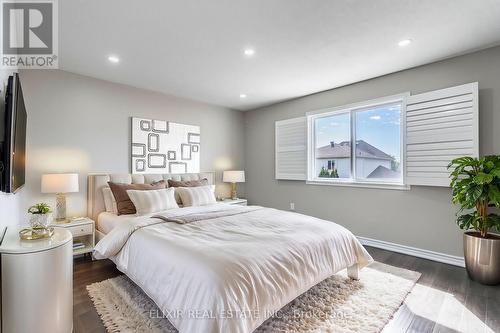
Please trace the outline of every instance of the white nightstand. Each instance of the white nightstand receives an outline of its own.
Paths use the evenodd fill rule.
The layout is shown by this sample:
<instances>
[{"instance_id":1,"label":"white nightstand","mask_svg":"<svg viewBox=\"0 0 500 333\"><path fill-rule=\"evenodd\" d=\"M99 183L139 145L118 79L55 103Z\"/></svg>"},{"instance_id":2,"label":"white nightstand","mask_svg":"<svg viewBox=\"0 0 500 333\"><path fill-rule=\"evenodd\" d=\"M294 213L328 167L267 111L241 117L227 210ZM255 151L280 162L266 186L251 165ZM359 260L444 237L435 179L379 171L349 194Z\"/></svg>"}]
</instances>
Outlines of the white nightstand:
<instances>
[{"instance_id":1,"label":"white nightstand","mask_svg":"<svg viewBox=\"0 0 500 333\"><path fill-rule=\"evenodd\" d=\"M73 321L73 272L72 239L71 233L67 229L55 228L53 237L37 240L20 240L18 227L8 227L0 248L1 276L1 332L67 333L72 331Z\"/></svg>"},{"instance_id":2,"label":"white nightstand","mask_svg":"<svg viewBox=\"0 0 500 333\"><path fill-rule=\"evenodd\" d=\"M237 198L239 199L232 199L228 198L221 201L223 203L234 205L238 205L247 206L247 199Z\"/></svg>"},{"instance_id":3,"label":"white nightstand","mask_svg":"<svg viewBox=\"0 0 500 333\"><path fill-rule=\"evenodd\" d=\"M75 248L73 251L73 255L78 255L83 254L92 253L95 245L95 224L93 220L89 218L79 218L71 221L67 223L54 224L51 226L64 228L68 230L72 233L73 237L73 244L76 244L80 242L86 245L82 248Z\"/></svg>"}]
</instances>

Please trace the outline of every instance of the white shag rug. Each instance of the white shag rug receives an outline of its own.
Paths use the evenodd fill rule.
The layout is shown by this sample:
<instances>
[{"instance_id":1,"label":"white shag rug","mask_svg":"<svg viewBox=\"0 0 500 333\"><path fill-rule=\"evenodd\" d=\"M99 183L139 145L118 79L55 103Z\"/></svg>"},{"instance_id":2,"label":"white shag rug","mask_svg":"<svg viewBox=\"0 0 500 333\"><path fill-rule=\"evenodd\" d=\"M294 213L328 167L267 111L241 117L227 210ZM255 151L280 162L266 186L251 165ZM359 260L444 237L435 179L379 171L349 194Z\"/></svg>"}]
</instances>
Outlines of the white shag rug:
<instances>
[{"instance_id":1,"label":"white shag rug","mask_svg":"<svg viewBox=\"0 0 500 333\"><path fill-rule=\"evenodd\" d=\"M350 280L344 271L329 278L316 285L284 307L274 316L265 321L255 332L259 333L282 332L312 333L327 332L343 333L380 332L398 309L419 278L420 273L375 262L362 270L358 281ZM123 275L86 286L89 294L108 332L157 332L178 333L166 318L161 318L161 312L153 301L137 286ZM160 316L151 316L150 313L160 313Z\"/></svg>"}]
</instances>

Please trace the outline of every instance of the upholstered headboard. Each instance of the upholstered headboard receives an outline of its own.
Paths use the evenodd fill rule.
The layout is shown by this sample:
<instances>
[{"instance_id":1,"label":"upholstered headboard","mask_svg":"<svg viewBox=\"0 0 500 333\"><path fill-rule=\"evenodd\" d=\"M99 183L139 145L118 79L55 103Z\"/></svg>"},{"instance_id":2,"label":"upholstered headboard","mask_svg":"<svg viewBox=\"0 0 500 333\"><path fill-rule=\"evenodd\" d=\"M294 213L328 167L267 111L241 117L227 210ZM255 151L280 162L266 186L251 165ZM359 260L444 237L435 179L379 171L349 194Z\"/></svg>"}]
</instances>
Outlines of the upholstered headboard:
<instances>
[{"instance_id":1,"label":"upholstered headboard","mask_svg":"<svg viewBox=\"0 0 500 333\"><path fill-rule=\"evenodd\" d=\"M111 181L119 183L125 183L129 184L134 183L150 183L161 180L166 180L170 179L177 180L195 180L207 178L210 185L215 184L215 172L204 172L202 173L178 174L90 174L88 177L88 217L89 217L96 221L99 214L105 211L104 199L103 198L102 188L108 186L107 182Z\"/></svg>"}]
</instances>

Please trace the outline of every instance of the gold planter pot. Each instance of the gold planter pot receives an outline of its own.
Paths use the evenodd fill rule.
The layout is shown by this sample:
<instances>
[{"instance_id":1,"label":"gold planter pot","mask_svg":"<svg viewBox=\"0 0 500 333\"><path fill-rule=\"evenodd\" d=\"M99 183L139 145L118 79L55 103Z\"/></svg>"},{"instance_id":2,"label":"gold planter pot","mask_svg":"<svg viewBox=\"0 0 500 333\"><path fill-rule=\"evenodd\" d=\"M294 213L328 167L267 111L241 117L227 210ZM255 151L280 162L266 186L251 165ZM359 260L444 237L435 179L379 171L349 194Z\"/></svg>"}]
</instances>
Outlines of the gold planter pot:
<instances>
[{"instance_id":1,"label":"gold planter pot","mask_svg":"<svg viewBox=\"0 0 500 333\"><path fill-rule=\"evenodd\" d=\"M464 241L464 254L467 272L471 279L483 284L490 285L495 285L500 284L500 237L495 235L490 234L489 238L481 238L477 232L465 232L463 237Z\"/></svg>"}]
</instances>

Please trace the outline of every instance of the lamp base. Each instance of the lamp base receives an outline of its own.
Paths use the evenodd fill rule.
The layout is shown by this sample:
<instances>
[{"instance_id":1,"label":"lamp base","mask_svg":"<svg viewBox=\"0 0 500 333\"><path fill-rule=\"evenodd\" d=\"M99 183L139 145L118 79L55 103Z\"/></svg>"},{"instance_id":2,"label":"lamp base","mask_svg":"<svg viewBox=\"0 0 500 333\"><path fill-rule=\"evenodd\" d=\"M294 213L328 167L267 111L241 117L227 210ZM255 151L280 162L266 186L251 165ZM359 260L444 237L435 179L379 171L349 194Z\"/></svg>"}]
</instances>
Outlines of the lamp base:
<instances>
[{"instance_id":1,"label":"lamp base","mask_svg":"<svg viewBox=\"0 0 500 333\"><path fill-rule=\"evenodd\" d=\"M67 218L66 217L66 199L65 194L61 193L57 193L56 196L56 220L55 218L56 223L64 223L68 222Z\"/></svg>"},{"instance_id":2,"label":"lamp base","mask_svg":"<svg viewBox=\"0 0 500 333\"><path fill-rule=\"evenodd\" d=\"M234 200L238 199L237 194L236 183L232 183L231 195L231 199Z\"/></svg>"}]
</instances>

